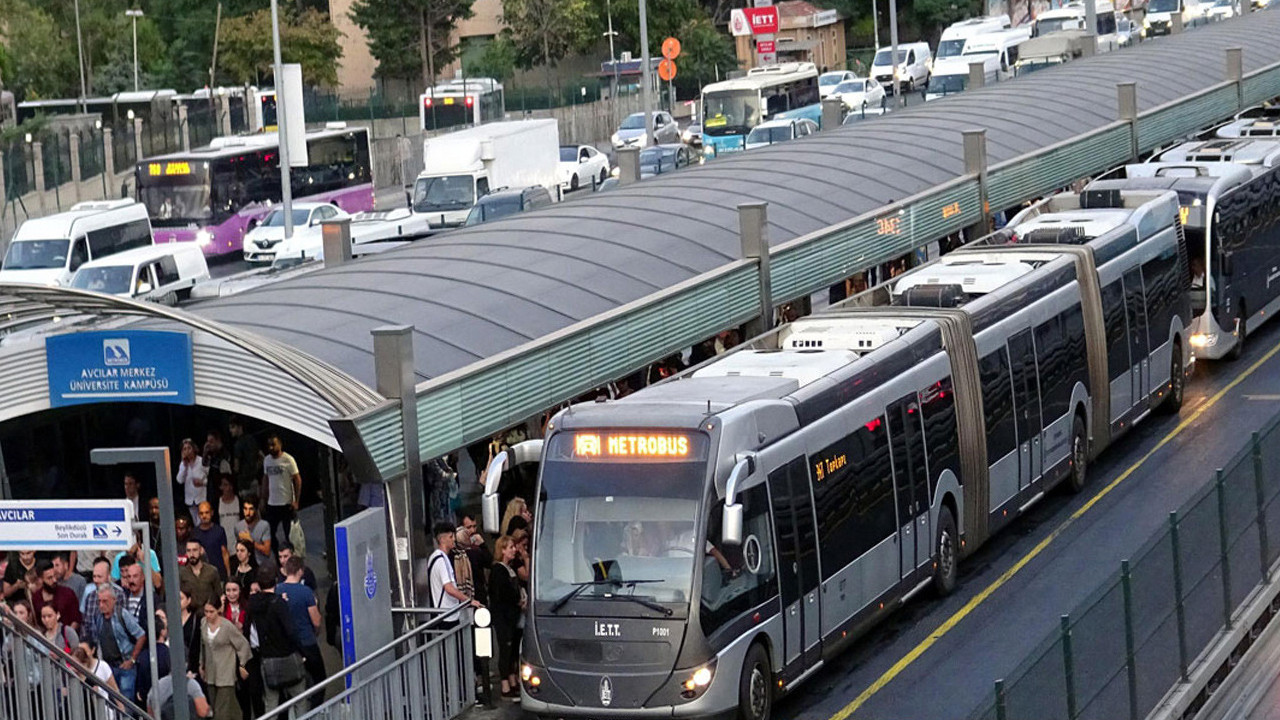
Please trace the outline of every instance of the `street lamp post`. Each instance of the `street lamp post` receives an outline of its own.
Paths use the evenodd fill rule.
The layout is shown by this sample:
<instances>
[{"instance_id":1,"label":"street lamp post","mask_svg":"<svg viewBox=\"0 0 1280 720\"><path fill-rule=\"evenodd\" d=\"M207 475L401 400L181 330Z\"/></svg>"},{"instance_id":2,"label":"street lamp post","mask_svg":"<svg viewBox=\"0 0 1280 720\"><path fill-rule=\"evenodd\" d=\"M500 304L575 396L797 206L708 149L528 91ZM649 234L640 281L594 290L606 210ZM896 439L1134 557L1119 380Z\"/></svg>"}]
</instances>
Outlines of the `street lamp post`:
<instances>
[{"instance_id":1,"label":"street lamp post","mask_svg":"<svg viewBox=\"0 0 1280 720\"><path fill-rule=\"evenodd\" d=\"M606 5L607 11L608 31L604 34L608 37L609 43L610 60L613 73L612 83L610 95L610 106L611 118L614 125L618 124L616 96L618 92L618 77L617 58L615 53L614 38L618 33L613 29L611 11L611 0L607 0Z\"/></svg>"},{"instance_id":2,"label":"street lamp post","mask_svg":"<svg viewBox=\"0 0 1280 720\"><path fill-rule=\"evenodd\" d=\"M305 132L305 128L292 128L287 121L286 103L282 64L277 0L271 0L272 37L273 43L273 71L276 95L277 133L279 148L278 158L280 163L282 203L281 208L284 218L284 236L286 240L292 237L294 231L292 213L292 194L290 176L290 163L287 137L290 132Z\"/></svg>"},{"instance_id":3,"label":"street lamp post","mask_svg":"<svg viewBox=\"0 0 1280 720\"><path fill-rule=\"evenodd\" d=\"M169 447L96 448L91 450L90 458L93 465L151 464L154 468L160 512L160 549L156 554L160 556L165 594L165 609L170 628L169 643L171 658L171 675L175 720L189 720L185 665L180 659L187 658L184 633L172 631L173 623L180 620L178 565L176 547L175 511ZM149 553L146 558L145 586L149 601L153 585L151 574L154 570ZM155 605L151 605L148 621L148 631L151 638L155 638L154 619ZM158 666L153 654L151 661L153 674Z\"/></svg>"},{"instance_id":4,"label":"street lamp post","mask_svg":"<svg viewBox=\"0 0 1280 720\"><path fill-rule=\"evenodd\" d=\"M646 0L639 0L640 39L642 55L642 100L645 119L645 147L651 147L655 144L653 128L654 120L650 104L650 88L652 77L652 70L650 66L650 53L648 41L647 15Z\"/></svg>"},{"instance_id":5,"label":"street lamp post","mask_svg":"<svg viewBox=\"0 0 1280 720\"><path fill-rule=\"evenodd\" d=\"M87 90L81 33L78 0L75 0L74 7L76 26L78 58L80 83L81 113L86 112L87 108L85 101L87 94Z\"/></svg>"},{"instance_id":6,"label":"street lamp post","mask_svg":"<svg viewBox=\"0 0 1280 720\"><path fill-rule=\"evenodd\" d=\"M126 16L132 19L133 49L134 79L134 87L135 91L139 91L139 70L137 44L137 19L144 16L142 9L130 9L125 12Z\"/></svg>"}]
</instances>

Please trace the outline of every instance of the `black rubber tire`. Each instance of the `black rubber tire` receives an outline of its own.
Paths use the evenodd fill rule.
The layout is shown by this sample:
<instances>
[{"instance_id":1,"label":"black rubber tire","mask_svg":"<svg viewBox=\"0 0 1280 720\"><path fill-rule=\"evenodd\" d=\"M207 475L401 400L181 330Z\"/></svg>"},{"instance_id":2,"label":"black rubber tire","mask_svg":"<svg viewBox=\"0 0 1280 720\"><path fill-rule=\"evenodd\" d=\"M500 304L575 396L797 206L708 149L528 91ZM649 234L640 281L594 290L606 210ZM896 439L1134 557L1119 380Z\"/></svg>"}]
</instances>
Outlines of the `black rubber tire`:
<instances>
[{"instance_id":1,"label":"black rubber tire","mask_svg":"<svg viewBox=\"0 0 1280 720\"><path fill-rule=\"evenodd\" d=\"M608 174L606 170L602 168L599 178L599 183L603 184L607 180Z\"/></svg>"},{"instance_id":2,"label":"black rubber tire","mask_svg":"<svg viewBox=\"0 0 1280 720\"><path fill-rule=\"evenodd\" d=\"M744 661L739 686L738 720L769 720L772 712L773 696L773 679L768 654L760 643L755 643L750 648Z\"/></svg>"},{"instance_id":3,"label":"black rubber tire","mask_svg":"<svg viewBox=\"0 0 1280 720\"><path fill-rule=\"evenodd\" d=\"M1065 487L1073 494L1081 492L1087 484L1088 455L1087 436L1084 421L1078 412L1073 418L1071 442L1068 473L1065 480Z\"/></svg>"},{"instance_id":4,"label":"black rubber tire","mask_svg":"<svg viewBox=\"0 0 1280 720\"><path fill-rule=\"evenodd\" d=\"M571 179L570 187L571 191L576 191L579 187L579 179L577 174L575 172Z\"/></svg>"},{"instance_id":5,"label":"black rubber tire","mask_svg":"<svg viewBox=\"0 0 1280 720\"><path fill-rule=\"evenodd\" d=\"M932 582L935 593L942 598L948 595L956 588L959 559L959 546L956 522L949 507L945 506L939 511L935 553L935 566Z\"/></svg>"},{"instance_id":6,"label":"black rubber tire","mask_svg":"<svg viewBox=\"0 0 1280 720\"><path fill-rule=\"evenodd\" d=\"M1172 348L1171 366L1170 371L1169 391L1158 408L1160 412L1167 414L1175 414L1180 410L1184 402L1186 378L1182 361L1182 354L1180 343L1174 342Z\"/></svg>"},{"instance_id":7,"label":"black rubber tire","mask_svg":"<svg viewBox=\"0 0 1280 720\"><path fill-rule=\"evenodd\" d=\"M1242 302L1238 304L1237 316L1239 331L1239 335L1235 344L1227 356L1229 360L1234 361L1239 359L1243 356L1245 349L1247 333L1247 318L1246 309Z\"/></svg>"}]
</instances>

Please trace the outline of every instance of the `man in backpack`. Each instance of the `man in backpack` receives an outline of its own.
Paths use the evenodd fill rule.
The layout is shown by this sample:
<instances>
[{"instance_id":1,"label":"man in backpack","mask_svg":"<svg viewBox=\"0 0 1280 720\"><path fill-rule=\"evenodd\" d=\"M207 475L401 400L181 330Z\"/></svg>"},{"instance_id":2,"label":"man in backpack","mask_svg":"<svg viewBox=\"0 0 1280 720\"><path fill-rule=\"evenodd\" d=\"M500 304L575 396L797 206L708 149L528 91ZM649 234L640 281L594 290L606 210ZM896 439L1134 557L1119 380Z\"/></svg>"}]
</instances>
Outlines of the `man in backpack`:
<instances>
[{"instance_id":1,"label":"man in backpack","mask_svg":"<svg viewBox=\"0 0 1280 720\"><path fill-rule=\"evenodd\" d=\"M98 635L100 658L108 664L121 694L127 698L134 698L137 671L136 664L138 656L142 653L146 642L146 634L131 614L118 609L116 605L116 595L111 587L102 587L98 595L99 608L102 619Z\"/></svg>"},{"instance_id":2,"label":"man in backpack","mask_svg":"<svg viewBox=\"0 0 1280 720\"><path fill-rule=\"evenodd\" d=\"M258 637L263 684L266 688L265 705L268 712L302 693L306 687L306 674L298 640L287 602L276 593L277 567L269 562L258 570L260 592L250 595L247 603L250 622Z\"/></svg>"},{"instance_id":3,"label":"man in backpack","mask_svg":"<svg viewBox=\"0 0 1280 720\"><path fill-rule=\"evenodd\" d=\"M474 608L483 607L481 603L471 599L457 587L453 561L450 554L456 542L456 529L450 522L436 522L433 530L436 541L436 550L429 557L426 570L430 595L428 599L430 607L449 610L467 602Z\"/></svg>"},{"instance_id":4,"label":"man in backpack","mask_svg":"<svg viewBox=\"0 0 1280 720\"><path fill-rule=\"evenodd\" d=\"M171 720L175 717L173 697L172 678L169 674L161 677L157 686L148 694L146 702L148 712L162 720ZM189 718L203 718L212 717L211 708L198 683L193 678L186 678Z\"/></svg>"}]
</instances>

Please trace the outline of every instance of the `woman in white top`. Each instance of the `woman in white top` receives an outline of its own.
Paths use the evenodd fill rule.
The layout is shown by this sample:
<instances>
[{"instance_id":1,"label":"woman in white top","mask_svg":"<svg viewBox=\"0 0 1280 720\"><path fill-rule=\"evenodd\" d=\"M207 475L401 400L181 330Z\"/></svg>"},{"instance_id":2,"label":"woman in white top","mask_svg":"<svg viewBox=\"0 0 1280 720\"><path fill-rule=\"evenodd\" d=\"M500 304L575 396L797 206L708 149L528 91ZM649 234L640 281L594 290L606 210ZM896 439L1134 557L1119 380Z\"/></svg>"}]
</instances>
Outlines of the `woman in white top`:
<instances>
[{"instance_id":1,"label":"woman in white top","mask_svg":"<svg viewBox=\"0 0 1280 720\"><path fill-rule=\"evenodd\" d=\"M118 687L114 680L110 666L106 662L96 658L96 647L88 641L83 641L73 651L73 656L87 671L113 690L118 691ZM95 692L105 699L109 696L101 687L95 687Z\"/></svg>"},{"instance_id":2,"label":"woman in white top","mask_svg":"<svg viewBox=\"0 0 1280 720\"><path fill-rule=\"evenodd\" d=\"M174 482L184 487L184 503L188 507L193 523L199 524L199 520L197 508L199 503L206 500L207 489L206 485L207 471L199 455L194 442L190 439L183 439L181 449L181 459Z\"/></svg>"}]
</instances>

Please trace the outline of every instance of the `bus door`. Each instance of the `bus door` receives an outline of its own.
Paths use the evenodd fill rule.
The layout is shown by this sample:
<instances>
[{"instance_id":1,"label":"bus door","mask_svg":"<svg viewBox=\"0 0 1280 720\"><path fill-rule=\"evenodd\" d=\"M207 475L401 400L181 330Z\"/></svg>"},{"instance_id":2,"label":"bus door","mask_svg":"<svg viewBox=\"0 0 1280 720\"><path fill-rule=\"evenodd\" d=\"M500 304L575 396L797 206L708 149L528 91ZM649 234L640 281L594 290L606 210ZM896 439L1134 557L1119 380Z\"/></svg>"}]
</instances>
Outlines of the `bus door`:
<instances>
[{"instance_id":1,"label":"bus door","mask_svg":"<svg viewBox=\"0 0 1280 720\"><path fill-rule=\"evenodd\" d=\"M819 578L817 537L807 464L803 456L794 459L770 473L767 479L772 505L777 543L779 586L784 622L785 664L789 665L810 649L814 649L816 659L821 630L818 598Z\"/></svg>"},{"instance_id":2,"label":"bus door","mask_svg":"<svg viewBox=\"0 0 1280 720\"><path fill-rule=\"evenodd\" d=\"M1037 481L1041 473L1042 451L1041 440L1042 420L1037 366L1031 329L1016 332L1008 341L1008 346L1013 380L1017 439L1019 448L1019 491Z\"/></svg>"},{"instance_id":3,"label":"bus door","mask_svg":"<svg viewBox=\"0 0 1280 720\"><path fill-rule=\"evenodd\" d=\"M1143 280L1140 267L1134 267L1123 274L1122 278L1124 289L1127 324L1129 329L1131 408L1140 404L1148 395L1150 372L1149 355L1148 319Z\"/></svg>"},{"instance_id":4,"label":"bus door","mask_svg":"<svg viewBox=\"0 0 1280 720\"><path fill-rule=\"evenodd\" d=\"M930 503L921 412L917 396L914 392L889 405L887 412L890 431L896 493L900 543L900 577L907 577L921 566L930 562L931 547L929 525Z\"/></svg>"}]
</instances>

